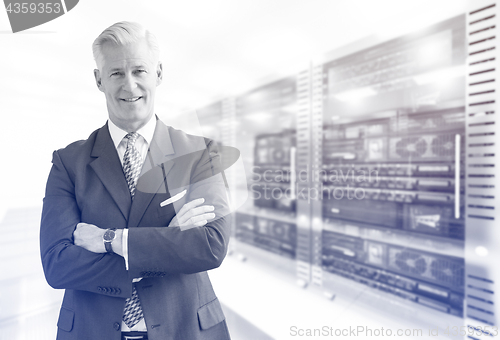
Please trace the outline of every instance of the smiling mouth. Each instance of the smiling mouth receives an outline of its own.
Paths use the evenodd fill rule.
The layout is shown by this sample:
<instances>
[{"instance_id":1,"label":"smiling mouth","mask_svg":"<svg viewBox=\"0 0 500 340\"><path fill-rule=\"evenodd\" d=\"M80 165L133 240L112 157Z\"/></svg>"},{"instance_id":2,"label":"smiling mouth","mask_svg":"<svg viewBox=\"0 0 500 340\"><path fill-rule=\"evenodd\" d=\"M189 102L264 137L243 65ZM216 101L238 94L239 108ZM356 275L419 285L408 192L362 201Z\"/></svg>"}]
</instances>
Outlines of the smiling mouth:
<instances>
[{"instance_id":1,"label":"smiling mouth","mask_svg":"<svg viewBox=\"0 0 500 340\"><path fill-rule=\"evenodd\" d=\"M125 98L120 98L120 100L127 102L135 102L142 98L142 96L137 96L139 97Z\"/></svg>"}]
</instances>

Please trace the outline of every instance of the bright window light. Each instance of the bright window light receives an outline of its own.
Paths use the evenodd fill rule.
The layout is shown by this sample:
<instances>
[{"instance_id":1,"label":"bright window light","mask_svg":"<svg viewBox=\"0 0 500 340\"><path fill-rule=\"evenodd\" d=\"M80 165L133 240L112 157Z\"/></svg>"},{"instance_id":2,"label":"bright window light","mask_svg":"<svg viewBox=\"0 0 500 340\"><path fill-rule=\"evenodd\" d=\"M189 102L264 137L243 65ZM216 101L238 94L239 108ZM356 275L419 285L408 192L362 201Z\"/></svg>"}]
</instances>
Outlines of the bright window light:
<instances>
[{"instance_id":1,"label":"bright window light","mask_svg":"<svg viewBox=\"0 0 500 340\"><path fill-rule=\"evenodd\" d=\"M250 114L243 116L248 120L249 120L253 122L261 122L265 120L267 120L271 118L271 116L269 113L263 112L257 112L255 113Z\"/></svg>"},{"instance_id":2,"label":"bright window light","mask_svg":"<svg viewBox=\"0 0 500 340\"><path fill-rule=\"evenodd\" d=\"M418 75L413 77L413 78L418 85L421 85L435 83L445 83L451 80L465 75L465 70L463 65L458 65L460 66L455 66L444 69Z\"/></svg>"},{"instance_id":3,"label":"bright window light","mask_svg":"<svg viewBox=\"0 0 500 340\"><path fill-rule=\"evenodd\" d=\"M366 97L372 96L376 94L376 91L369 87L364 87L366 88L362 88L344 92L339 93L334 95L335 98L341 101L347 102L348 101L354 101L363 99Z\"/></svg>"}]
</instances>

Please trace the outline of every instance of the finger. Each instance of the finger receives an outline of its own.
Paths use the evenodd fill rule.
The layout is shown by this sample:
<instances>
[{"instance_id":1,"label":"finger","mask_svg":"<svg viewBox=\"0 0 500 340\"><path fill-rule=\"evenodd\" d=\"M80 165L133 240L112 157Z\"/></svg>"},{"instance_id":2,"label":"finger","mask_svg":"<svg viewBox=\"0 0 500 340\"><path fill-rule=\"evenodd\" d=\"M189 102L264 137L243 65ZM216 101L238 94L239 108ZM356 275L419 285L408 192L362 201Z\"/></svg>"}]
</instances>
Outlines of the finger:
<instances>
[{"instance_id":1,"label":"finger","mask_svg":"<svg viewBox=\"0 0 500 340\"><path fill-rule=\"evenodd\" d=\"M183 207L177 212L177 216L180 217L181 217L187 212L191 209L196 207L204 203L204 198L200 198L189 202L183 205Z\"/></svg>"},{"instance_id":2,"label":"finger","mask_svg":"<svg viewBox=\"0 0 500 340\"><path fill-rule=\"evenodd\" d=\"M190 209L192 210L190 211L193 215L199 215L204 213L213 212L215 209L215 207L211 205L205 205Z\"/></svg>"},{"instance_id":3,"label":"finger","mask_svg":"<svg viewBox=\"0 0 500 340\"><path fill-rule=\"evenodd\" d=\"M177 215L178 219L179 217L179 222L182 223L191 217L205 212L209 212L214 210L214 206L205 205L203 206L197 206L189 209L185 208L181 209Z\"/></svg>"},{"instance_id":4,"label":"finger","mask_svg":"<svg viewBox=\"0 0 500 340\"><path fill-rule=\"evenodd\" d=\"M79 225L77 225L77 226L73 232L73 237L76 241L77 238L81 238L84 231L83 228L83 226Z\"/></svg>"},{"instance_id":5,"label":"finger","mask_svg":"<svg viewBox=\"0 0 500 340\"><path fill-rule=\"evenodd\" d=\"M169 225L169 227L172 227L179 226L179 225L178 221L177 216L174 216L170 222Z\"/></svg>"},{"instance_id":6,"label":"finger","mask_svg":"<svg viewBox=\"0 0 500 340\"><path fill-rule=\"evenodd\" d=\"M73 233L73 240L74 244L77 244L79 241L79 234L76 229Z\"/></svg>"},{"instance_id":7,"label":"finger","mask_svg":"<svg viewBox=\"0 0 500 340\"><path fill-rule=\"evenodd\" d=\"M80 246L83 242L83 236L81 231L82 230L77 228L73 233L73 243L76 245Z\"/></svg>"},{"instance_id":8,"label":"finger","mask_svg":"<svg viewBox=\"0 0 500 340\"><path fill-rule=\"evenodd\" d=\"M79 235L83 235L87 233L91 232L95 229L98 229L98 227L94 225L86 223L81 223L78 223L74 231L79 233Z\"/></svg>"},{"instance_id":9,"label":"finger","mask_svg":"<svg viewBox=\"0 0 500 340\"><path fill-rule=\"evenodd\" d=\"M199 222L204 221L211 219L212 219L216 216L215 215L214 213L208 213L206 214L205 214L194 216L188 219L183 225L193 225Z\"/></svg>"},{"instance_id":10,"label":"finger","mask_svg":"<svg viewBox=\"0 0 500 340\"><path fill-rule=\"evenodd\" d=\"M207 220L203 220L203 221L198 222L194 225L199 226L203 226L207 224Z\"/></svg>"},{"instance_id":11,"label":"finger","mask_svg":"<svg viewBox=\"0 0 500 340\"><path fill-rule=\"evenodd\" d=\"M199 207L193 208L188 211L185 213L180 217L179 216L179 221L181 224L187 221L189 218L200 215L205 213L214 211L214 206L209 205L205 205Z\"/></svg>"}]
</instances>

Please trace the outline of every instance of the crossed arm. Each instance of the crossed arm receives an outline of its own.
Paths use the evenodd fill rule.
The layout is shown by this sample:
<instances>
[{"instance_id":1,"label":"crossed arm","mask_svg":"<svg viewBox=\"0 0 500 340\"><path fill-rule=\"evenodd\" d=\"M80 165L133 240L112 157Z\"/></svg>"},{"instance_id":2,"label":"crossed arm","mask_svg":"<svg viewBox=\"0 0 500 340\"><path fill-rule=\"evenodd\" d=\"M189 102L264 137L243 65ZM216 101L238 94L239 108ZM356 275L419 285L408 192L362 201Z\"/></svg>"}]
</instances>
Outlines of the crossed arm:
<instances>
[{"instance_id":1,"label":"crossed arm","mask_svg":"<svg viewBox=\"0 0 500 340\"><path fill-rule=\"evenodd\" d=\"M199 198L185 204L169 223L169 227L179 227L184 230L194 227L201 227L207 224L209 220L215 219L214 206L210 205L201 205L205 202L203 198ZM106 229L101 228L92 224L80 222L73 233L74 244L94 253L107 253L103 240L103 236ZM115 230L116 236L112 243L113 252L123 257L124 256L123 247L123 228Z\"/></svg>"},{"instance_id":2,"label":"crossed arm","mask_svg":"<svg viewBox=\"0 0 500 340\"><path fill-rule=\"evenodd\" d=\"M129 271L126 270L121 247L121 231L117 228L118 236L113 244L116 254L105 253L102 236L109 223L84 223L80 206L77 202L75 184L79 175L75 174L77 170L66 167L60 154L56 151L53 158L53 167L49 176L43 210L40 235L42 262L47 282L55 288L84 290L102 294L98 287L103 286L118 287L124 296L131 295L131 283L133 278L142 277L144 272L153 270L165 273L191 273L209 270L220 265L225 255L229 234L229 225L226 212L222 212L227 206L224 189L220 189L220 181L215 177L208 182L195 185L191 197L201 197L210 192L212 206L205 204L199 199L186 203L167 227L145 227L129 229L128 247L130 256L129 261ZM111 221L121 217L118 208L106 212L106 219ZM201 159L199 164L211 164L209 159ZM186 225L191 225L190 229L182 231ZM203 157L209 158L208 148Z\"/></svg>"}]
</instances>

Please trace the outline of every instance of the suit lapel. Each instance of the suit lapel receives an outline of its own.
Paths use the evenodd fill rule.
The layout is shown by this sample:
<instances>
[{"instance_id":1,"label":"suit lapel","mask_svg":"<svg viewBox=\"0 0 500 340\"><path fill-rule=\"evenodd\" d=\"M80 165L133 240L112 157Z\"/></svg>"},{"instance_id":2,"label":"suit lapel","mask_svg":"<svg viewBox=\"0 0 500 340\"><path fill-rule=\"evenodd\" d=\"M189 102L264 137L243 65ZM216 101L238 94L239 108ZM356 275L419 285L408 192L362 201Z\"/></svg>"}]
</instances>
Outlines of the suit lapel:
<instances>
[{"instance_id":1,"label":"suit lapel","mask_svg":"<svg viewBox=\"0 0 500 340\"><path fill-rule=\"evenodd\" d=\"M125 219L128 219L131 203L130 193L123 173L122 166L108 130L107 124L99 130L94 145L91 156L96 158L90 165L93 169L121 211Z\"/></svg>"},{"instance_id":2,"label":"suit lapel","mask_svg":"<svg viewBox=\"0 0 500 340\"><path fill-rule=\"evenodd\" d=\"M165 192L168 190L165 185L165 179L169 172L176 165L172 157L175 153L167 126L158 119L152 141L149 148L147 157L145 161L137 184L136 191L129 215L128 227L137 227L155 194L159 192Z\"/></svg>"}]
</instances>

